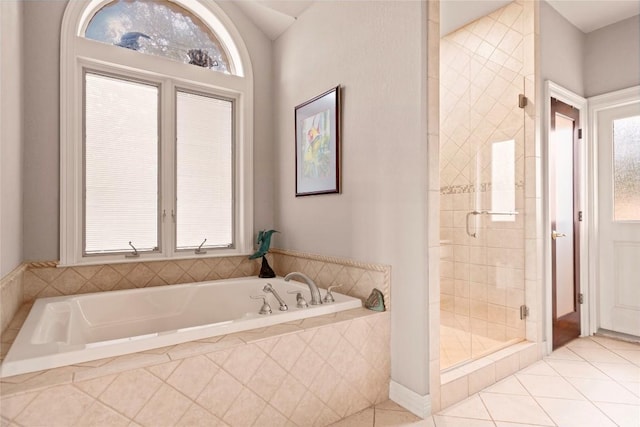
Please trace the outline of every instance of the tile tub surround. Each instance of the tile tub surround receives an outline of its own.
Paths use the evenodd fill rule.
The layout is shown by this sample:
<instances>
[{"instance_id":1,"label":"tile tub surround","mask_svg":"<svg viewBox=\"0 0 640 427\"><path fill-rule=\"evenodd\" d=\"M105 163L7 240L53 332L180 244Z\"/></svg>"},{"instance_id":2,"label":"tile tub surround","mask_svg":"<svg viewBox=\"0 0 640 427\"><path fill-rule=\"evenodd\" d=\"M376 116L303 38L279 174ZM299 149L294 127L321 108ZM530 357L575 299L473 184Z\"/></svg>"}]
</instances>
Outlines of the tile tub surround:
<instances>
[{"instance_id":1,"label":"tile tub surround","mask_svg":"<svg viewBox=\"0 0 640 427\"><path fill-rule=\"evenodd\" d=\"M0 400L2 424L37 425L128 425L132 422L145 426L172 425L271 425L327 425L387 399L390 374L389 338L390 332L390 312L378 313L361 308L246 332L217 337L139 353L6 378L1 381ZM28 305L16 315L15 326L19 326L22 311L28 309Z\"/></svg>"},{"instance_id":2,"label":"tile tub surround","mask_svg":"<svg viewBox=\"0 0 640 427\"><path fill-rule=\"evenodd\" d=\"M250 260L245 256L202 258L168 261L154 261L72 267L57 267L56 261L27 264L22 278L23 302L29 302L37 298L114 290L129 289L254 276L259 274L261 260ZM303 272L313 279L319 287L326 289L330 286L341 284L337 292L365 300L373 288L377 288L384 293L387 310L390 306L390 267L385 265L365 263L347 259L289 251L280 249L272 249L267 257L275 272L281 277L293 271Z\"/></svg>"},{"instance_id":3,"label":"tile tub surround","mask_svg":"<svg viewBox=\"0 0 640 427\"><path fill-rule=\"evenodd\" d=\"M383 293L386 309L389 310L391 306L390 293L390 285L391 267L387 265L365 263L346 259L279 249L274 249L270 252L274 258L273 267L277 274L283 276L294 271L302 272L314 280L319 287L326 289L330 286L343 285L335 290L342 294L362 299L364 301L375 287Z\"/></svg>"},{"instance_id":4,"label":"tile tub surround","mask_svg":"<svg viewBox=\"0 0 640 427\"><path fill-rule=\"evenodd\" d=\"M23 279L27 266L22 264L0 280L0 331L4 332L7 328L23 302Z\"/></svg>"}]
</instances>

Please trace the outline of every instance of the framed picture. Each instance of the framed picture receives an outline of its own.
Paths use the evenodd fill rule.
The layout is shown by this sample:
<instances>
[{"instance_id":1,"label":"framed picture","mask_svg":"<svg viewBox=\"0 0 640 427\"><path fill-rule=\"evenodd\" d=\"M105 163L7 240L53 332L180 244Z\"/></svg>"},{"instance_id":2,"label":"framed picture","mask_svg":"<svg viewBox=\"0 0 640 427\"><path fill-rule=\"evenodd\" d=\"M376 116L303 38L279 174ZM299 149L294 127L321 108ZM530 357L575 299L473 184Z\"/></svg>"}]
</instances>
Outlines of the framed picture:
<instances>
[{"instance_id":1,"label":"framed picture","mask_svg":"<svg viewBox=\"0 0 640 427\"><path fill-rule=\"evenodd\" d=\"M338 86L302 104L295 107L296 186L296 197L319 194L340 193L340 87Z\"/></svg>"}]
</instances>

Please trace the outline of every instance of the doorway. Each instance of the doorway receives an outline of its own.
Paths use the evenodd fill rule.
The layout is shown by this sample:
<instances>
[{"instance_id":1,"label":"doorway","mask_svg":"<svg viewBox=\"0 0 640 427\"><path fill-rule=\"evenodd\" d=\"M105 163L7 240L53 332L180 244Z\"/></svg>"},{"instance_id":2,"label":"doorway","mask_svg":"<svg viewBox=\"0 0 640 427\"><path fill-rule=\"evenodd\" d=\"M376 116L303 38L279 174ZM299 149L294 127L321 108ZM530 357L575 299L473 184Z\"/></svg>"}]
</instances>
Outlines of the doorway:
<instances>
[{"instance_id":1,"label":"doorway","mask_svg":"<svg viewBox=\"0 0 640 427\"><path fill-rule=\"evenodd\" d=\"M580 196L580 144L582 140L579 110L575 107L552 97L550 101L549 168L549 209L551 228L552 319L553 349L561 347L581 334L581 321L580 317L582 298L580 282L580 228L579 223L582 219Z\"/></svg>"},{"instance_id":2,"label":"doorway","mask_svg":"<svg viewBox=\"0 0 640 427\"><path fill-rule=\"evenodd\" d=\"M622 333L637 339L640 335L640 238L640 146L640 86L630 89L596 97L590 99L594 132L594 153L596 157L596 167L597 217L593 222L597 224L598 236L595 252L598 256L593 262L597 270L597 293L598 297L597 324L593 331Z\"/></svg>"}]
</instances>

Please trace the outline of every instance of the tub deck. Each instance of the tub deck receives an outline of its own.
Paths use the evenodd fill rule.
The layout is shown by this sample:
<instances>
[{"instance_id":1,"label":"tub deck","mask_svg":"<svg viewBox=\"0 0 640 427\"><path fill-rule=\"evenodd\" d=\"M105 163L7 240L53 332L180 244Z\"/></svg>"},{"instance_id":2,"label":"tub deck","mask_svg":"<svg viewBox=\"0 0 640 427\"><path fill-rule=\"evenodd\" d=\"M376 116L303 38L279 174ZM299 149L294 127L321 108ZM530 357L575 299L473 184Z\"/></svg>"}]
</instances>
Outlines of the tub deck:
<instances>
[{"instance_id":1,"label":"tub deck","mask_svg":"<svg viewBox=\"0 0 640 427\"><path fill-rule=\"evenodd\" d=\"M219 281L203 282L154 288L104 292L92 294L38 299L34 304L0 367L0 378L128 354L246 331L361 307L360 299L334 293L335 303L296 308L296 291L308 296L308 287L295 281L285 282L280 278L271 279L243 278ZM269 315L259 315L262 300L249 297L264 294L262 288L267 282L271 283L290 308L286 311L278 311L278 304L272 295L266 296L274 312Z\"/></svg>"}]
</instances>

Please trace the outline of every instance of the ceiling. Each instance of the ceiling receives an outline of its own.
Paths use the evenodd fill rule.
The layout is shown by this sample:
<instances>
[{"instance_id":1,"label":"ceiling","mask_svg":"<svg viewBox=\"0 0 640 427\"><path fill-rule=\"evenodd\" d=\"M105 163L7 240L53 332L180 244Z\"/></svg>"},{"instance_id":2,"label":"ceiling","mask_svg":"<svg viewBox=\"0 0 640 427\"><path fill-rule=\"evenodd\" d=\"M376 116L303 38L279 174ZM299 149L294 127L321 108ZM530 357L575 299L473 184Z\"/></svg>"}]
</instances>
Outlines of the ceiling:
<instances>
[{"instance_id":1,"label":"ceiling","mask_svg":"<svg viewBox=\"0 0 640 427\"><path fill-rule=\"evenodd\" d=\"M588 33L603 27L620 21L636 15L640 14L640 2L636 0L547 0L552 7L583 32Z\"/></svg>"},{"instance_id":2,"label":"ceiling","mask_svg":"<svg viewBox=\"0 0 640 427\"><path fill-rule=\"evenodd\" d=\"M551 6L569 21L583 32L587 33L622 20L640 14L640 1L634 0L547 0ZM272 40L278 38L316 0L243 0L235 2L252 21ZM511 2L510 0L441 0L441 34L446 34L498 9Z\"/></svg>"}]
</instances>

